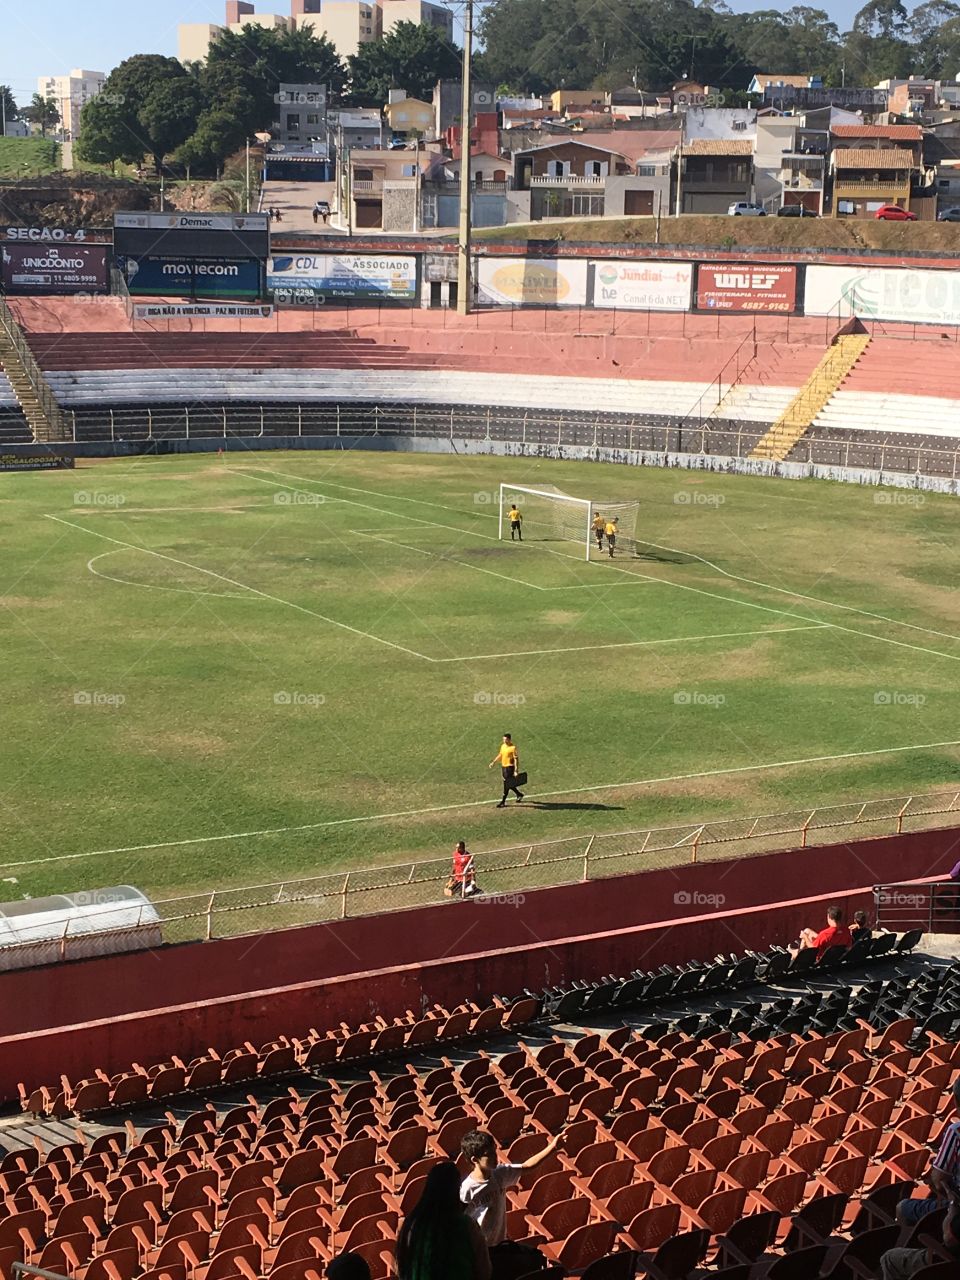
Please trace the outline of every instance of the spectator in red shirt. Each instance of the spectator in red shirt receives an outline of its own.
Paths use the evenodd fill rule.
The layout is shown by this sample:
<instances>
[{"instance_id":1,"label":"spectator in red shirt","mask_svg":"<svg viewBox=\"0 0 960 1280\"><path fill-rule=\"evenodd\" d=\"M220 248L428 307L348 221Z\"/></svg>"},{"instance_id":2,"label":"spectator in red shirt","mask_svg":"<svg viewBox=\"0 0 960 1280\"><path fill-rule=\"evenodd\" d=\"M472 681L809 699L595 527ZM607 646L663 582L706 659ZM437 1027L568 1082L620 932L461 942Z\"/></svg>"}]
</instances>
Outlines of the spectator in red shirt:
<instances>
[{"instance_id":1,"label":"spectator in red shirt","mask_svg":"<svg viewBox=\"0 0 960 1280\"><path fill-rule=\"evenodd\" d=\"M838 904L832 904L827 909L827 926L818 933L811 929L804 929L800 935L799 946L791 949L795 955L799 949L816 948L818 962L829 948L837 946L850 947L853 943L849 929L843 923L843 910Z\"/></svg>"},{"instance_id":2,"label":"spectator in red shirt","mask_svg":"<svg viewBox=\"0 0 960 1280\"><path fill-rule=\"evenodd\" d=\"M452 873L445 890L445 896L452 897L463 897L472 896L480 892L475 875L474 856L465 848L465 843L462 839L457 844L453 852Z\"/></svg>"}]
</instances>

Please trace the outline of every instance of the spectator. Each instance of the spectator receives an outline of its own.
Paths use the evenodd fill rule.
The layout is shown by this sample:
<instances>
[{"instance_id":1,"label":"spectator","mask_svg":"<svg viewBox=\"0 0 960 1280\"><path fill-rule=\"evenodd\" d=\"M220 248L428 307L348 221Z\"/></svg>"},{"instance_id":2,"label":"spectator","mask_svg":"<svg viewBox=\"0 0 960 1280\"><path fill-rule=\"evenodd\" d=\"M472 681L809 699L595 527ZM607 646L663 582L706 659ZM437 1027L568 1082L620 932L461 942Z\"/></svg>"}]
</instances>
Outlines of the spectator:
<instances>
[{"instance_id":1,"label":"spectator","mask_svg":"<svg viewBox=\"0 0 960 1280\"><path fill-rule=\"evenodd\" d=\"M351 1252L345 1252L331 1260L327 1268L326 1273L327 1280L371 1280L371 1275L369 1267L366 1261L361 1255Z\"/></svg>"},{"instance_id":2,"label":"spectator","mask_svg":"<svg viewBox=\"0 0 960 1280\"><path fill-rule=\"evenodd\" d=\"M960 1119L955 1118L945 1129L937 1154L933 1159L927 1179L932 1193L927 1197L917 1197L903 1200L898 1204L896 1214L898 1222L902 1225L914 1225L924 1217L950 1203L960 1186ZM960 1113L960 1076L952 1084L952 1093L955 1112Z\"/></svg>"},{"instance_id":3,"label":"spectator","mask_svg":"<svg viewBox=\"0 0 960 1280\"><path fill-rule=\"evenodd\" d=\"M800 949L816 948L818 962L827 950L835 946L851 947L853 941L849 930L843 923L843 910L838 904L832 904L827 909L827 926L818 933L809 928L802 931L798 945L789 949L795 955Z\"/></svg>"},{"instance_id":4,"label":"spectator","mask_svg":"<svg viewBox=\"0 0 960 1280\"><path fill-rule=\"evenodd\" d=\"M507 1214L506 1191L519 1183L524 1172L537 1166L557 1149L561 1135L555 1135L539 1153L518 1164L498 1164L496 1143L490 1134L480 1130L465 1133L461 1145L462 1153L471 1164L471 1170L461 1184L460 1195L472 1220L476 1222L491 1253L494 1278L502 1265L510 1274L517 1275L516 1256L522 1252L529 1254L530 1265L525 1270L535 1271L543 1266L543 1257L535 1248L507 1240Z\"/></svg>"},{"instance_id":5,"label":"spectator","mask_svg":"<svg viewBox=\"0 0 960 1280\"><path fill-rule=\"evenodd\" d=\"M454 1162L444 1161L429 1170L420 1200L403 1224L397 1243L397 1263L399 1280L490 1280L491 1264L480 1227L469 1215L460 1198L460 1175Z\"/></svg>"},{"instance_id":6,"label":"spectator","mask_svg":"<svg viewBox=\"0 0 960 1280\"><path fill-rule=\"evenodd\" d=\"M863 910L858 910L854 913L853 920L854 922L850 929L851 938L854 944L858 943L865 940L869 940L872 936L872 930L869 925L866 914Z\"/></svg>"},{"instance_id":7,"label":"spectator","mask_svg":"<svg viewBox=\"0 0 960 1280\"><path fill-rule=\"evenodd\" d=\"M319 210L315 205L312 211L312 219L315 226L318 222L319 216Z\"/></svg>"},{"instance_id":8,"label":"spectator","mask_svg":"<svg viewBox=\"0 0 960 1280\"><path fill-rule=\"evenodd\" d=\"M880 1258L881 1280L908 1280L926 1265L948 1260L960 1260L960 1212L955 1205L945 1216L942 1231L942 1246L923 1248L902 1248L896 1247L886 1251Z\"/></svg>"},{"instance_id":9,"label":"spectator","mask_svg":"<svg viewBox=\"0 0 960 1280\"><path fill-rule=\"evenodd\" d=\"M453 860L451 876L446 885L444 892L446 897L469 897L481 892L480 888L476 881L474 857L465 847L465 841L459 840L453 852Z\"/></svg>"}]
</instances>

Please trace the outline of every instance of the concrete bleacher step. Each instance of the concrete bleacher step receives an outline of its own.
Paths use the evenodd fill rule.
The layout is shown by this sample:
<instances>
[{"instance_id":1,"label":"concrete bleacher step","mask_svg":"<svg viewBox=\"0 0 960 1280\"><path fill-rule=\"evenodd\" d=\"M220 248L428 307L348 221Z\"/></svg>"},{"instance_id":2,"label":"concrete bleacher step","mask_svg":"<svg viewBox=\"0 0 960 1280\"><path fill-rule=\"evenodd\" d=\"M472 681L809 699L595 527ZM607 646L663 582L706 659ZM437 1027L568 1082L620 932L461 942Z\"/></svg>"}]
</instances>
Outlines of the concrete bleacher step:
<instances>
[{"instance_id":1,"label":"concrete bleacher step","mask_svg":"<svg viewBox=\"0 0 960 1280\"><path fill-rule=\"evenodd\" d=\"M870 342L869 334L846 334L839 336L824 355L810 376L752 452L751 457L780 461L785 459L815 421L817 417L863 354Z\"/></svg>"}]
</instances>

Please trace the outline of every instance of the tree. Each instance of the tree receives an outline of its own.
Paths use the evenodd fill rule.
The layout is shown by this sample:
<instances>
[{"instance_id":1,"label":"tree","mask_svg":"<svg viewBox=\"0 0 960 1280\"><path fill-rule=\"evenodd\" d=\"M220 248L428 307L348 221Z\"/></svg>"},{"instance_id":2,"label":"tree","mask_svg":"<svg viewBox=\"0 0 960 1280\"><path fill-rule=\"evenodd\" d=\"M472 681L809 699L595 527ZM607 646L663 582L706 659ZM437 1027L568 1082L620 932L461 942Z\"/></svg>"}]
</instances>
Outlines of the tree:
<instances>
[{"instance_id":1,"label":"tree","mask_svg":"<svg viewBox=\"0 0 960 1280\"><path fill-rule=\"evenodd\" d=\"M108 76L101 93L83 108L77 154L79 159L97 163L112 163L117 160L139 164L146 155L152 156L156 172L160 172L165 157L183 143L194 130L203 104L202 92L198 83L176 59L157 55L137 55L119 64Z\"/></svg>"},{"instance_id":2,"label":"tree","mask_svg":"<svg viewBox=\"0 0 960 1280\"><path fill-rule=\"evenodd\" d=\"M61 116L55 100L35 93L29 106L23 110L22 115L24 119L33 124L39 125L42 137L46 137L47 128L54 128L61 120Z\"/></svg>"},{"instance_id":3,"label":"tree","mask_svg":"<svg viewBox=\"0 0 960 1280\"><path fill-rule=\"evenodd\" d=\"M20 112L17 106L11 89L9 85L0 84L0 114L3 120L8 123L20 119Z\"/></svg>"},{"instance_id":4,"label":"tree","mask_svg":"<svg viewBox=\"0 0 960 1280\"><path fill-rule=\"evenodd\" d=\"M908 18L907 12L901 0L869 0L855 16L852 31L874 38L897 38L903 34Z\"/></svg>"},{"instance_id":5,"label":"tree","mask_svg":"<svg viewBox=\"0 0 960 1280\"><path fill-rule=\"evenodd\" d=\"M351 85L350 100L359 105L381 105L387 101L389 90L396 87L404 89L412 98L429 99L436 81L460 77L461 52L450 43L439 27L400 21L382 41L371 41L360 46L357 53L349 58Z\"/></svg>"}]
</instances>

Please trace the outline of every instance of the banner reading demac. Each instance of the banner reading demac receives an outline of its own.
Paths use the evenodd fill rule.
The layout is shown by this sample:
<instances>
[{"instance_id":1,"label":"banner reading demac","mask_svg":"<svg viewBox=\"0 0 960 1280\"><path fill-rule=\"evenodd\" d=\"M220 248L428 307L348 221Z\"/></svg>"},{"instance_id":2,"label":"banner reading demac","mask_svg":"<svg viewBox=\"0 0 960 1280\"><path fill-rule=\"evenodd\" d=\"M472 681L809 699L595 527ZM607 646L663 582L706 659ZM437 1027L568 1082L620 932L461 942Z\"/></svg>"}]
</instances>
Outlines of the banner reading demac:
<instances>
[{"instance_id":1,"label":"banner reading demac","mask_svg":"<svg viewBox=\"0 0 960 1280\"><path fill-rule=\"evenodd\" d=\"M4 242L0 247L2 262L0 281L4 292L10 294L62 294L107 292L108 283L108 245L50 244L37 245Z\"/></svg>"},{"instance_id":2,"label":"banner reading demac","mask_svg":"<svg viewBox=\"0 0 960 1280\"><path fill-rule=\"evenodd\" d=\"M853 316L926 324L960 324L960 273L950 270L886 268L814 265L807 268L805 284L805 313L811 315L830 315L843 319Z\"/></svg>"},{"instance_id":3,"label":"banner reading demac","mask_svg":"<svg viewBox=\"0 0 960 1280\"><path fill-rule=\"evenodd\" d=\"M275 255L267 261L267 287L278 303L307 304L330 301L353 300L410 302L417 299L417 262L414 256L380 255L359 255L294 254L290 255Z\"/></svg>"},{"instance_id":4,"label":"banner reading demac","mask_svg":"<svg viewBox=\"0 0 960 1280\"><path fill-rule=\"evenodd\" d=\"M117 254L139 257L153 256L257 258L265 261L269 251L269 220L267 214L146 213L121 213L114 214L114 247Z\"/></svg>"},{"instance_id":5,"label":"banner reading demac","mask_svg":"<svg viewBox=\"0 0 960 1280\"><path fill-rule=\"evenodd\" d=\"M585 305L587 296L587 261L577 259L537 259L518 256L509 258L480 258L477 263L477 293L480 304L550 306Z\"/></svg>"},{"instance_id":6,"label":"banner reading demac","mask_svg":"<svg viewBox=\"0 0 960 1280\"><path fill-rule=\"evenodd\" d=\"M593 306L601 308L645 309L663 311L687 311L690 307L693 275L693 265L686 263L603 260L597 260L592 264L594 272L593 291Z\"/></svg>"}]
</instances>

